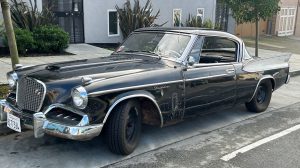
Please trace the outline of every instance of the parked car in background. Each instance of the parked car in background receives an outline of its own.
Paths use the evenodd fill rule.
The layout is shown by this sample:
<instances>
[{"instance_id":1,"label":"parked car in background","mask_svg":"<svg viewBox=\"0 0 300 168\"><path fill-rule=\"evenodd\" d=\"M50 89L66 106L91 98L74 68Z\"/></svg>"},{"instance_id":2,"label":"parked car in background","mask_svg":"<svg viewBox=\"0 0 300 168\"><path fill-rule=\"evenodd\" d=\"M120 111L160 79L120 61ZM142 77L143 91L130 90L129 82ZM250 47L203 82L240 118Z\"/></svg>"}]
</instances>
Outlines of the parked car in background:
<instances>
[{"instance_id":1,"label":"parked car in background","mask_svg":"<svg viewBox=\"0 0 300 168\"><path fill-rule=\"evenodd\" d=\"M35 137L39 138L46 134L58 137L76 140L89 140L97 136L104 131L110 149L117 154L127 155L133 152L137 146L141 135L142 124L147 124L162 127L180 122L189 117L216 108L220 110L239 104L245 103L248 110L254 112L263 112L268 108L273 91L277 89L289 81L289 54L266 59L254 58L248 53L242 40L233 35L223 32L190 28L145 28L134 31L129 37L114 53L107 57L79 60L26 67L18 67L15 71L9 72L7 76L11 91L5 100L1 100L0 119L6 121L9 128L21 132L23 126L33 129Z\"/></svg>"}]
</instances>

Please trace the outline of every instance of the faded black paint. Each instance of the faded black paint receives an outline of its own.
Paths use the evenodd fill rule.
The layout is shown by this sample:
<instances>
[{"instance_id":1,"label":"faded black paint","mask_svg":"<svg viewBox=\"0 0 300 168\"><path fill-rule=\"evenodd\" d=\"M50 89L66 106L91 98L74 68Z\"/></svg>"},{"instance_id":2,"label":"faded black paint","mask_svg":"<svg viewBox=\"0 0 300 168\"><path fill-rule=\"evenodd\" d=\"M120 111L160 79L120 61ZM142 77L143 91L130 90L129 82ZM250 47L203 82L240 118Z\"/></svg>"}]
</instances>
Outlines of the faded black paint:
<instances>
[{"instance_id":1,"label":"faded black paint","mask_svg":"<svg viewBox=\"0 0 300 168\"><path fill-rule=\"evenodd\" d=\"M29 77L37 79L45 83L47 88L47 92L43 107L44 111L50 105L56 103L66 104L72 107L71 92L73 88L83 85L89 94L90 98L99 98L103 103L103 107L107 107L101 112L97 112L100 117L97 122L102 122L112 101L119 95L126 92L140 90L146 91L153 95L159 106L163 116L164 124L173 123L177 121L181 121L184 117L217 107L219 108L230 107L238 103L244 103L248 101L254 93L256 87L260 78L264 75L272 75L278 73L274 76L276 85L275 90L283 85L289 72L289 68L276 69L263 72L248 73L242 70L243 62L220 64L200 64L190 67L175 61L168 60L164 58L152 57L146 55L122 54L114 54L108 57L47 64L49 65L40 65L16 70L19 77ZM83 84L81 80L85 75L97 81L88 84ZM181 34L184 30L175 32ZM241 47L243 43L237 40ZM192 33L190 30L184 33ZM227 73L231 69L235 71ZM158 29L154 31L163 31ZM233 38L231 34L229 38Z\"/></svg>"}]
</instances>

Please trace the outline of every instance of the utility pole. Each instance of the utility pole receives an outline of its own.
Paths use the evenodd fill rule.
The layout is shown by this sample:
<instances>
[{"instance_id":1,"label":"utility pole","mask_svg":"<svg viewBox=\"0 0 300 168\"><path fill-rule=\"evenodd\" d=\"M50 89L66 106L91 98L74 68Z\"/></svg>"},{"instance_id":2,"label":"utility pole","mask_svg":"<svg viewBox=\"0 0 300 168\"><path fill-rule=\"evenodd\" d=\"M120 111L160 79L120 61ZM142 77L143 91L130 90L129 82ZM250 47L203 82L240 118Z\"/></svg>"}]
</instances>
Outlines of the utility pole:
<instances>
[{"instance_id":1,"label":"utility pole","mask_svg":"<svg viewBox=\"0 0 300 168\"><path fill-rule=\"evenodd\" d=\"M16 64L19 64L19 57L17 47L14 30L13 27L11 17L10 8L9 4L7 0L0 0L1 2L1 4L3 16L8 42L10 53L12 65L13 70L14 69Z\"/></svg>"}]
</instances>

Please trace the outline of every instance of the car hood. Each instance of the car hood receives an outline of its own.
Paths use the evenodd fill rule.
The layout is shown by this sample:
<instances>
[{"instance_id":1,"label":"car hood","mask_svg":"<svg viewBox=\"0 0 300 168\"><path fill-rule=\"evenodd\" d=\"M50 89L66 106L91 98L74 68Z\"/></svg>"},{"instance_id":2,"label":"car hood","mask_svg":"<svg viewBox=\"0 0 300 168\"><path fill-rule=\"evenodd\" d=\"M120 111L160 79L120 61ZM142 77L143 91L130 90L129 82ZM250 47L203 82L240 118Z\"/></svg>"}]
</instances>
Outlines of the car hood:
<instances>
[{"instance_id":1,"label":"car hood","mask_svg":"<svg viewBox=\"0 0 300 168\"><path fill-rule=\"evenodd\" d=\"M16 71L20 77L25 76L31 77L39 80L45 83L49 83L61 80L71 79L76 80L80 79L83 77L89 77L94 80L99 79L105 79L147 71L153 70L166 67L172 67L168 63L155 57L136 56L130 55L116 55L112 56L92 59L87 59L55 63L34 66L20 69Z\"/></svg>"}]
</instances>

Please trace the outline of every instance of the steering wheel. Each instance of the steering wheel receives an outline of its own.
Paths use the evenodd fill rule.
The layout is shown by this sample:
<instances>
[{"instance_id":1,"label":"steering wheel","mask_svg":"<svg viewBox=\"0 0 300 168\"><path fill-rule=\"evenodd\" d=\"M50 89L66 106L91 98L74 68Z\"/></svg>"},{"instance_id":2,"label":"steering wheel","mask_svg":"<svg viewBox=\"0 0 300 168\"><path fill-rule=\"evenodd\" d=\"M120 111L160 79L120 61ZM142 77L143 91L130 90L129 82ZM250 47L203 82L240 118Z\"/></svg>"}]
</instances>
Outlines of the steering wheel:
<instances>
[{"instance_id":1,"label":"steering wheel","mask_svg":"<svg viewBox=\"0 0 300 168\"><path fill-rule=\"evenodd\" d=\"M168 50L168 52L178 56L178 58L181 57L181 54L176 51L172 50Z\"/></svg>"}]
</instances>

